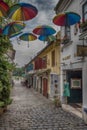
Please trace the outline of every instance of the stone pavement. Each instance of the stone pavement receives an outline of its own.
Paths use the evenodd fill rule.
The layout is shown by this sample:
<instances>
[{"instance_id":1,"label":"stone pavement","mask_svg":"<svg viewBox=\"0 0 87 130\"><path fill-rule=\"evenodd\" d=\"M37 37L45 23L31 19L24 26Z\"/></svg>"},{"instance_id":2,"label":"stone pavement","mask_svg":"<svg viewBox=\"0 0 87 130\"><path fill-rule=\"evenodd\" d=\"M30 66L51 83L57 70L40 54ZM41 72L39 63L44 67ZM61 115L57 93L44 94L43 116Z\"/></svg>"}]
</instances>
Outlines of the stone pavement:
<instances>
[{"instance_id":1,"label":"stone pavement","mask_svg":"<svg viewBox=\"0 0 87 130\"><path fill-rule=\"evenodd\" d=\"M73 114L69 113L68 112L63 110L60 108L55 108L51 101L50 101L37 92L30 88L26 88L18 84L17 84L12 91L12 98L14 99L12 104L9 106L8 110L5 114L0 117L0 130L87 130L87 126L84 123L82 119L78 117Z\"/></svg>"}]
</instances>

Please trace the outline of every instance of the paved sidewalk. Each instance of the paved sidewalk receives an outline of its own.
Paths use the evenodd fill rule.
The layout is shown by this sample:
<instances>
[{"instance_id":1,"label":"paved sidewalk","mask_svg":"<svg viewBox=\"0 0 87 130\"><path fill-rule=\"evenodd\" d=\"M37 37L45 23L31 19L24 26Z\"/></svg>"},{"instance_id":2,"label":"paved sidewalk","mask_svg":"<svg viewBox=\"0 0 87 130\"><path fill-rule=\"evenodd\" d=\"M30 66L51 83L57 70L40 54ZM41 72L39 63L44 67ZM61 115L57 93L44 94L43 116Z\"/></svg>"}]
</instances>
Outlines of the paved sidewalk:
<instances>
[{"instance_id":1,"label":"paved sidewalk","mask_svg":"<svg viewBox=\"0 0 87 130\"><path fill-rule=\"evenodd\" d=\"M82 112L81 108L76 108L68 104L62 104L62 108L65 110L74 114L81 118L82 118ZM79 111L79 109L80 109L80 110Z\"/></svg>"},{"instance_id":2,"label":"paved sidewalk","mask_svg":"<svg viewBox=\"0 0 87 130\"><path fill-rule=\"evenodd\" d=\"M87 130L87 126L84 123L82 119L78 117L73 114L69 113L68 112L63 110L60 108L55 108L51 101L50 101L44 97L40 94L39 94L32 89L29 89L19 85L18 83L14 88L12 92L12 97L14 100L12 104L12 105L9 106L8 110L5 114L0 117L0 130Z\"/></svg>"}]
</instances>

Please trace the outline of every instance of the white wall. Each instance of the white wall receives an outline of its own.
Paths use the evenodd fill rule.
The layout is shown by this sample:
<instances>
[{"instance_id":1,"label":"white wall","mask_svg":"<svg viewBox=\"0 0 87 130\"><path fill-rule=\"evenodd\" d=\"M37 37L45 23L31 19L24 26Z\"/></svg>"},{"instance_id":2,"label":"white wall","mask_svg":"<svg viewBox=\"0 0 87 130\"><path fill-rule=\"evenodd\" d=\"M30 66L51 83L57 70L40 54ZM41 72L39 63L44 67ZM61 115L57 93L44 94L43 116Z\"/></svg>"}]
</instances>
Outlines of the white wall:
<instances>
[{"instance_id":1,"label":"white wall","mask_svg":"<svg viewBox=\"0 0 87 130\"><path fill-rule=\"evenodd\" d=\"M66 65L66 66L62 64L61 69L61 82L60 80L61 84L60 82L61 88L61 99L62 101L63 91L63 81L64 77L63 70L66 69L64 70L70 69L74 69L78 68L81 69L82 68L82 64L81 63L77 63L75 64L75 62L77 62L79 58L74 56L75 55L77 50L76 51L77 47L76 49L77 45L76 47L77 44L81 44L81 41L79 41L79 36L80 32L79 34L79 28L78 31L77 35L74 35L74 26L76 25L72 25L71 28L71 38L72 44L68 45L70 46L64 47L63 52L61 52L61 63L65 63ZM79 7L80 3L80 0L73 0L67 9L63 11L62 9L62 12L67 11L67 12L70 11L75 12L79 14L80 14L80 5ZM61 27L61 40L63 38L64 34L64 27ZM62 59L68 56L70 55L71 56L70 59L64 60ZM74 63L74 64L70 64L70 63Z\"/></svg>"},{"instance_id":2,"label":"white wall","mask_svg":"<svg viewBox=\"0 0 87 130\"><path fill-rule=\"evenodd\" d=\"M82 67L82 83L83 91L82 89L83 93L83 108L86 108L87 110L87 57L84 58L84 61L80 61L79 63L79 59L82 57L78 57L76 56L75 58L74 54L76 53L76 48L77 44L81 45L83 43L81 42L83 41L79 40L79 36L80 34L79 29L77 35L74 35L74 26L75 25L71 26L71 39L73 42L72 44L68 46L63 49L63 52L61 52L61 62L66 62L64 63L68 65L62 67L61 70L61 97L62 95L63 89L63 85L62 80L63 82L63 77L64 75L62 74L64 69L66 70L69 69L81 69ZM82 18L82 7L83 3L87 1L87 0L73 0L71 4L68 8L67 11L72 11L78 13ZM62 60L62 58L67 56L70 55L71 55L71 58L67 60ZM87 113L83 112L85 122L87 123ZM64 34L63 30L64 32L64 27L63 26L61 32L62 38ZM72 62L72 64L69 63ZM86 44L87 46L87 43L85 43ZM87 38L87 35L86 36Z\"/></svg>"},{"instance_id":3,"label":"white wall","mask_svg":"<svg viewBox=\"0 0 87 130\"><path fill-rule=\"evenodd\" d=\"M87 62L85 62L83 68L83 107L86 107L87 109Z\"/></svg>"},{"instance_id":4,"label":"white wall","mask_svg":"<svg viewBox=\"0 0 87 130\"><path fill-rule=\"evenodd\" d=\"M87 112L87 59L85 63L84 62L83 71L83 117L86 124L87 124L87 114L84 110L84 108L85 108Z\"/></svg>"},{"instance_id":5,"label":"white wall","mask_svg":"<svg viewBox=\"0 0 87 130\"><path fill-rule=\"evenodd\" d=\"M75 45L80 44L83 42L79 41L79 38L80 32L78 27L78 31L76 35L74 35L74 30L75 26L74 28L75 25L72 25L71 28L71 38L72 44L66 47L64 47L62 54L61 52L61 62L65 62L66 64L70 64L70 62L74 62L80 58L75 56L77 50L77 46ZM66 11L70 11L78 13L80 16L80 5L79 7L80 3L80 0L73 0L69 6ZM66 57L66 56L70 55L71 55L71 58L67 60L62 60L62 58ZM64 27L62 27L61 30L61 35L63 38L64 34Z\"/></svg>"}]
</instances>

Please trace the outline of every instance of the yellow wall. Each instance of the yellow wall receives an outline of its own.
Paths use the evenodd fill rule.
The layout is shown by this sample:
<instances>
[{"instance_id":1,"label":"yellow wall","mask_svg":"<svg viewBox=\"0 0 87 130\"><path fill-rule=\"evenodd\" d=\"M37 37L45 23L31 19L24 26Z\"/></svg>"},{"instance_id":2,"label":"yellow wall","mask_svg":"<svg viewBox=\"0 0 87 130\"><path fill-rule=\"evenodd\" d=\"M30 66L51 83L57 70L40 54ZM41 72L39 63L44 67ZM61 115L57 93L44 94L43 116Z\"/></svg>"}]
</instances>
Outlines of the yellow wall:
<instances>
[{"instance_id":1,"label":"yellow wall","mask_svg":"<svg viewBox=\"0 0 87 130\"><path fill-rule=\"evenodd\" d=\"M43 51L37 56L43 58L45 56L47 56L47 69L51 69L51 72L49 73L54 73L60 75L60 41L58 41L51 44L51 45L47 47L47 48ZM51 55L52 57L52 51L55 50L55 65L56 66L52 67L52 60L51 62L52 58ZM49 74L48 81L48 92L50 95L50 82L51 84L50 80L50 76Z\"/></svg>"},{"instance_id":2,"label":"yellow wall","mask_svg":"<svg viewBox=\"0 0 87 130\"><path fill-rule=\"evenodd\" d=\"M45 57L46 55L47 57L47 68L44 69L48 69L51 70L49 74L48 75L47 79L48 77L48 93L50 96L50 82L51 84L50 77L50 73L55 73L56 74L60 75L60 36L59 38L57 37L55 38L59 39L55 41L50 43L49 45L38 54L36 58L40 57L41 58ZM52 51L55 50L55 65L53 68L52 63ZM32 62L34 65L34 62L35 58Z\"/></svg>"},{"instance_id":3,"label":"yellow wall","mask_svg":"<svg viewBox=\"0 0 87 130\"><path fill-rule=\"evenodd\" d=\"M54 43L52 49L48 52L47 57L47 68L50 68L51 69L51 73L57 73L59 76L60 72L60 68L59 70L60 66L60 46L57 46L56 43ZM52 66L52 51L54 51L55 49L55 66Z\"/></svg>"},{"instance_id":4,"label":"yellow wall","mask_svg":"<svg viewBox=\"0 0 87 130\"><path fill-rule=\"evenodd\" d=\"M59 41L53 43L52 44L45 49L45 50L40 53L38 57L44 58L42 57L47 56L47 69L51 69L51 73L57 73L59 76L60 72L60 45ZM52 67L52 59L51 54L54 49L55 51L55 65L56 66Z\"/></svg>"}]
</instances>

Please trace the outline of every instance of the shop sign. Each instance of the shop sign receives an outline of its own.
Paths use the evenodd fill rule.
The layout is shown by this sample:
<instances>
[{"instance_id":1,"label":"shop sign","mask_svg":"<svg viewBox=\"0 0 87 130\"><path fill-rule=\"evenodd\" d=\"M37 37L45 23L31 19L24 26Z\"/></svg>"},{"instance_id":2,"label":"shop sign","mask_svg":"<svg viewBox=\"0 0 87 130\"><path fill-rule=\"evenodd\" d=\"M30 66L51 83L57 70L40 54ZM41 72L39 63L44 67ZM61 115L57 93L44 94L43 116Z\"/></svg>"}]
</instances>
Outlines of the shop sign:
<instances>
[{"instance_id":1,"label":"shop sign","mask_svg":"<svg viewBox=\"0 0 87 130\"><path fill-rule=\"evenodd\" d=\"M87 46L77 45L77 56L87 56Z\"/></svg>"}]
</instances>

